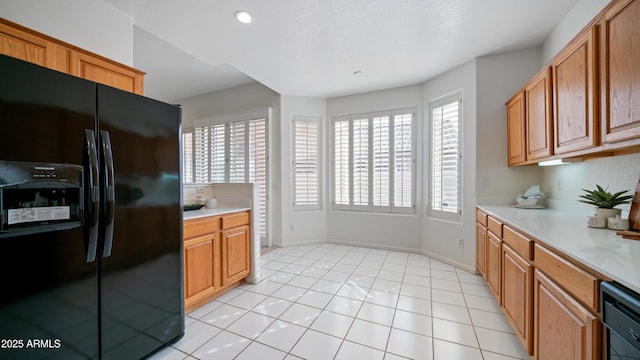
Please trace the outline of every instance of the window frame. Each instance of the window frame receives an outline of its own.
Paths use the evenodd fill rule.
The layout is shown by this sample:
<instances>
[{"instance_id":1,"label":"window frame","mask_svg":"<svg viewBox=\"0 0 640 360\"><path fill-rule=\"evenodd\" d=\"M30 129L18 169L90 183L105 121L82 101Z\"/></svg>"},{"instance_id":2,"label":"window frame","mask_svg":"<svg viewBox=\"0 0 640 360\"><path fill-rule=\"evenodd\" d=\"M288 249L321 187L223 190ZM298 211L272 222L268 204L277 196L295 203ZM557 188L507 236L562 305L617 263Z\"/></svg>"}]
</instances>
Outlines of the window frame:
<instances>
[{"instance_id":1,"label":"window frame","mask_svg":"<svg viewBox=\"0 0 640 360\"><path fill-rule=\"evenodd\" d=\"M292 211L322 210L322 120L322 116L317 116L294 114L291 120L291 152L292 166L291 175L292 190L291 194L292 198ZM300 204L297 201L297 187L298 189L296 166L297 160L297 145L298 141L297 134L297 123L315 123L316 127L315 152L315 156L316 160L315 165L316 172L315 176L316 184L316 202L311 204L310 203ZM309 142L307 139L306 146L309 147Z\"/></svg>"},{"instance_id":2,"label":"window frame","mask_svg":"<svg viewBox=\"0 0 640 360\"><path fill-rule=\"evenodd\" d=\"M338 116L332 117L331 126L332 126L330 147L331 151L331 209L348 211L397 214L416 214L416 182L417 170L416 166L417 146L417 130L416 107ZM404 207L394 205L395 198L396 166L395 168L396 150L394 144L396 131L395 124L395 117L410 114L411 134L411 188L411 205ZM389 177L386 191L388 195L388 204L378 206L374 205L374 180L375 166L374 150L378 144L374 144L374 119L388 117L389 121L387 151ZM366 137L368 141L366 148L367 181L366 181L368 201L365 205L358 205L354 200L355 185L354 178L355 174L354 157L354 131L355 123L366 119L368 125ZM346 179L343 171L338 172L336 167L337 157L345 152L339 152L336 145L336 131L338 124L342 124L341 129L346 132L347 144L346 164L339 162L347 172ZM337 179L339 175L347 181L348 195L342 192L347 198L348 204L340 203L337 197Z\"/></svg>"},{"instance_id":3,"label":"window frame","mask_svg":"<svg viewBox=\"0 0 640 360\"><path fill-rule=\"evenodd\" d=\"M428 148L428 200L426 203L427 209L426 214L431 217L439 219L457 222L462 222L462 213L464 197L463 196L463 135L463 95L462 90L458 90L432 100L429 104L428 109L428 137L430 146ZM457 155L457 211L446 211L433 208L434 188L433 173L434 175L434 153L434 124L433 113L434 109L443 107L456 101L458 105L457 120L458 129L457 134ZM442 195L442 189L440 191Z\"/></svg>"}]
</instances>

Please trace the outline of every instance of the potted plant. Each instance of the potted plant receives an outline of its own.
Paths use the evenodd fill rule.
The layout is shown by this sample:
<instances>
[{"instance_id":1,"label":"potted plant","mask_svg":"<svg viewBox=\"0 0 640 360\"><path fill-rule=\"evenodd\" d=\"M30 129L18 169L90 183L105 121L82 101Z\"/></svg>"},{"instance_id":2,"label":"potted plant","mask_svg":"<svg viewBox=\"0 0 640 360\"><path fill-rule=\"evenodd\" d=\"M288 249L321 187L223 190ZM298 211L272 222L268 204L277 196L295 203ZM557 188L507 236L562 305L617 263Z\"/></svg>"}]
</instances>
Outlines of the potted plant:
<instances>
[{"instance_id":1,"label":"potted plant","mask_svg":"<svg viewBox=\"0 0 640 360\"><path fill-rule=\"evenodd\" d=\"M587 193L579 196L580 202L596 206L596 216L607 218L614 217L621 214L621 209L616 209L616 205L626 204L630 203L633 198L633 195L622 195L629 191L628 190L617 192L613 194L607 191L608 187L603 189L601 186L596 184L596 190L581 189Z\"/></svg>"}]
</instances>

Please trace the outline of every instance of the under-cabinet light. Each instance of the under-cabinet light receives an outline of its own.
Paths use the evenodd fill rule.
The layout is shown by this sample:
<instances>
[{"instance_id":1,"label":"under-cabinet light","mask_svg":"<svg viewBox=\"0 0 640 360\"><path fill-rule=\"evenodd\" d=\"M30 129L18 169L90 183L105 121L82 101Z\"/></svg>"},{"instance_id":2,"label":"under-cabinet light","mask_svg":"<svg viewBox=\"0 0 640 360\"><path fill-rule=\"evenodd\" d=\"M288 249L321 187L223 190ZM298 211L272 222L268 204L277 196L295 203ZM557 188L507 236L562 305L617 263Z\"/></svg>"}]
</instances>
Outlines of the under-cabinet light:
<instances>
[{"instance_id":1,"label":"under-cabinet light","mask_svg":"<svg viewBox=\"0 0 640 360\"><path fill-rule=\"evenodd\" d=\"M575 162L580 162L583 160L580 158L572 158L568 159L557 159L545 161L538 162L538 166L547 166L566 165L571 164Z\"/></svg>"}]
</instances>

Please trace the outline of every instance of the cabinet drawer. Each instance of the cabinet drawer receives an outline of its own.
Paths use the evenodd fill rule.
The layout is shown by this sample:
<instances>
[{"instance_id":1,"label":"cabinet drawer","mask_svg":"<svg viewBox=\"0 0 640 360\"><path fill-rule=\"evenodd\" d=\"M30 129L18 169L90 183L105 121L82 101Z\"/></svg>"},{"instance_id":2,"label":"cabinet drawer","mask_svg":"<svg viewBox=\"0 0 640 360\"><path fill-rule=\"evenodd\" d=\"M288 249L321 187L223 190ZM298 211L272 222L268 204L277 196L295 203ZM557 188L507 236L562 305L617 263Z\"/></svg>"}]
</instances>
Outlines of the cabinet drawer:
<instances>
[{"instance_id":1,"label":"cabinet drawer","mask_svg":"<svg viewBox=\"0 0 640 360\"><path fill-rule=\"evenodd\" d=\"M502 238L503 235L502 230L503 224L499 221L491 217L488 217L488 223L487 225L488 229L500 238Z\"/></svg>"},{"instance_id":2,"label":"cabinet drawer","mask_svg":"<svg viewBox=\"0 0 640 360\"><path fill-rule=\"evenodd\" d=\"M478 209L476 209L476 221L485 227L487 226L487 223L488 215L482 211Z\"/></svg>"},{"instance_id":3,"label":"cabinet drawer","mask_svg":"<svg viewBox=\"0 0 640 360\"><path fill-rule=\"evenodd\" d=\"M541 271L567 291L575 298L581 302L593 311L597 313L599 308L599 279L574 265L543 247L537 244L535 246L535 267Z\"/></svg>"},{"instance_id":4,"label":"cabinet drawer","mask_svg":"<svg viewBox=\"0 0 640 360\"><path fill-rule=\"evenodd\" d=\"M215 233L219 227L219 218L206 217L206 218L187 220L184 223L184 239L189 239L197 236L201 236L207 234Z\"/></svg>"},{"instance_id":5,"label":"cabinet drawer","mask_svg":"<svg viewBox=\"0 0 640 360\"><path fill-rule=\"evenodd\" d=\"M236 213L225 216L222 217L222 230L227 229L243 225L249 224L249 212L243 212L241 213Z\"/></svg>"},{"instance_id":6,"label":"cabinet drawer","mask_svg":"<svg viewBox=\"0 0 640 360\"><path fill-rule=\"evenodd\" d=\"M506 224L503 228L503 241L517 253L524 258L528 260L533 260L533 242L509 227Z\"/></svg>"}]
</instances>

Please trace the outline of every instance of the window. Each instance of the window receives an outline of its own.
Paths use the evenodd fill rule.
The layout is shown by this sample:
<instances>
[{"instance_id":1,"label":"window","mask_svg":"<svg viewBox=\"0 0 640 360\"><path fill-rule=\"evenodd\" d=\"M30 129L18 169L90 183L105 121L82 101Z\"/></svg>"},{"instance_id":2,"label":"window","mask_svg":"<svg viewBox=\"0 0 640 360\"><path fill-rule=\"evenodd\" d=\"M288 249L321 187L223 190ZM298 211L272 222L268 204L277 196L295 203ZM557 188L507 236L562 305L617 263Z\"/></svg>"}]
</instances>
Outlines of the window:
<instances>
[{"instance_id":1,"label":"window","mask_svg":"<svg viewBox=\"0 0 640 360\"><path fill-rule=\"evenodd\" d=\"M334 209L409 213L414 211L415 153L414 146L414 109L406 109L363 115L334 117L333 126L333 197L332 201Z\"/></svg>"},{"instance_id":2,"label":"window","mask_svg":"<svg viewBox=\"0 0 640 360\"><path fill-rule=\"evenodd\" d=\"M303 210L320 209L320 195L319 188L320 184L319 149L319 135L320 117L299 116L295 116L292 122L293 128L293 193L293 206L294 210Z\"/></svg>"},{"instance_id":3,"label":"window","mask_svg":"<svg viewBox=\"0 0 640 360\"><path fill-rule=\"evenodd\" d=\"M183 129L183 183L255 183L259 193L260 223L260 234L262 238L266 238L267 228L267 178L268 174L267 122L270 110L228 116L228 118L196 122L194 129Z\"/></svg>"},{"instance_id":4,"label":"window","mask_svg":"<svg viewBox=\"0 0 640 360\"><path fill-rule=\"evenodd\" d=\"M431 188L430 215L441 218L459 220L461 216L461 165L462 159L460 135L461 111L462 98L460 92L433 102L430 106L431 130Z\"/></svg>"}]
</instances>

